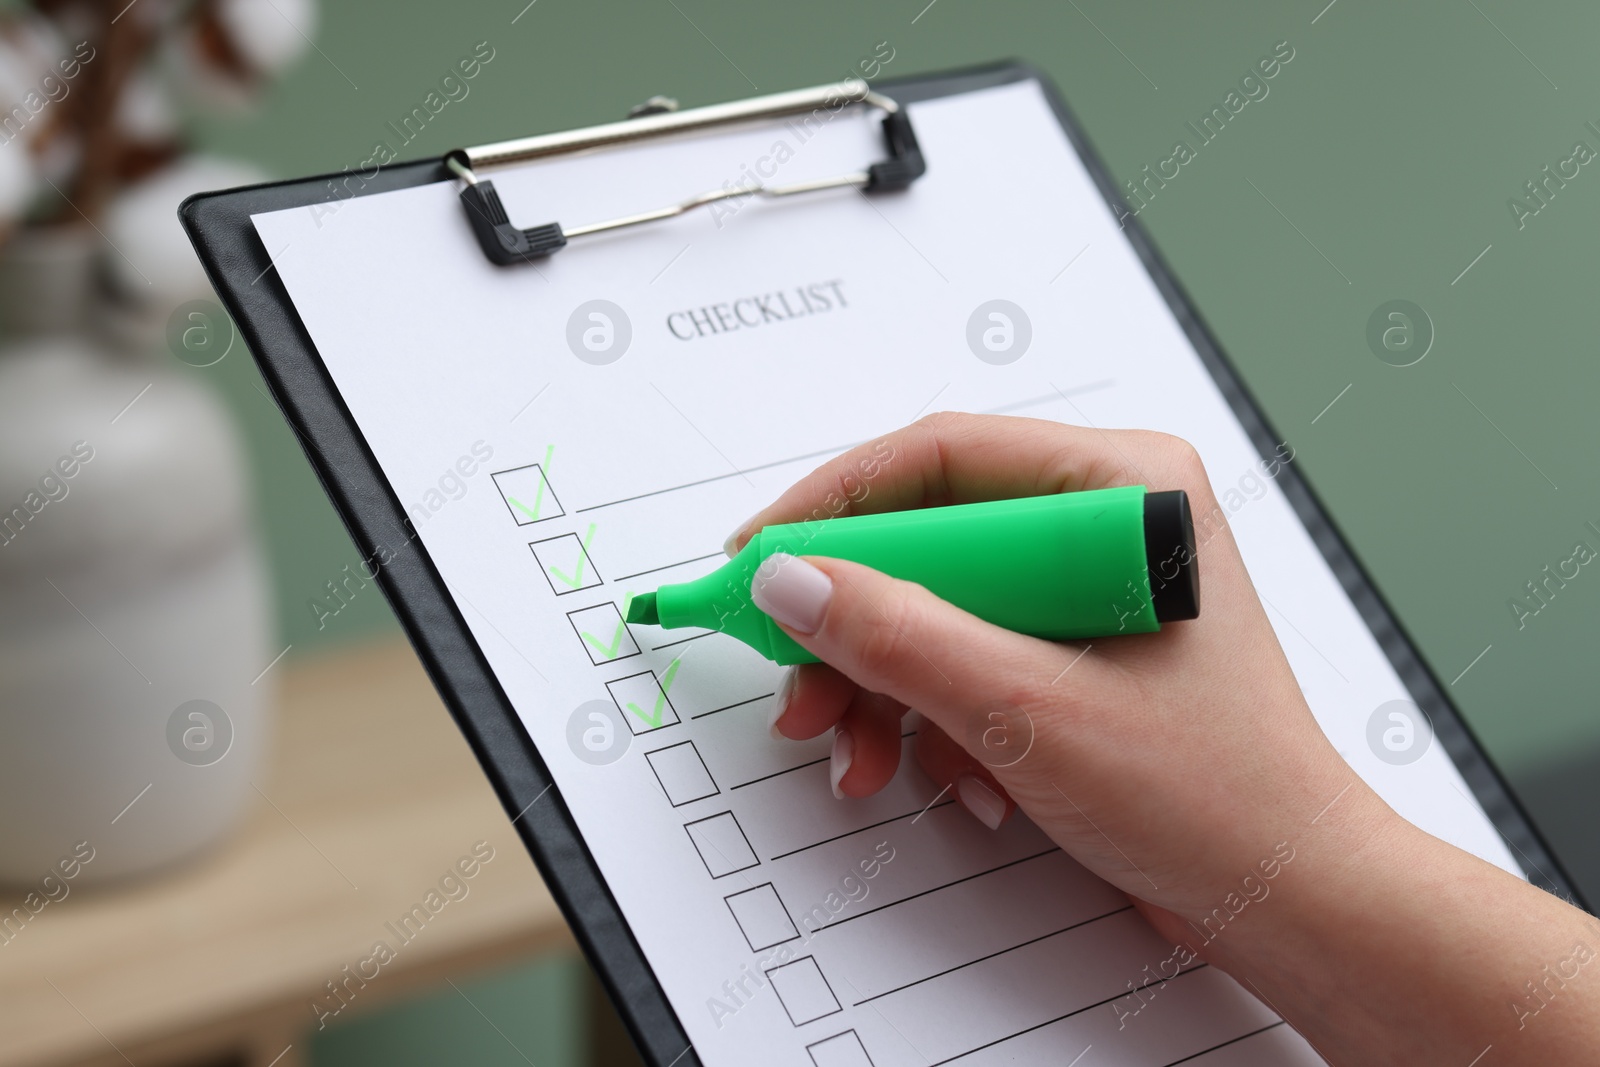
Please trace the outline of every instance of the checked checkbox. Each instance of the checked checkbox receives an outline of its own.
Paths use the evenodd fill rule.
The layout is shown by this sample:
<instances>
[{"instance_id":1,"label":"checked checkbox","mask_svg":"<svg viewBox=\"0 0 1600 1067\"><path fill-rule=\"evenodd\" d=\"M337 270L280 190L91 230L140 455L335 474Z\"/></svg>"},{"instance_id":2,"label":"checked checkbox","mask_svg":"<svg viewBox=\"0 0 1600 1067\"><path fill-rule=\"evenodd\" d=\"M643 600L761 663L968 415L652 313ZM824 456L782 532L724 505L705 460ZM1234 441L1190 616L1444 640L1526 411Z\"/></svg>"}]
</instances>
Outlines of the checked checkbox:
<instances>
[{"instance_id":1,"label":"checked checkbox","mask_svg":"<svg viewBox=\"0 0 1600 1067\"><path fill-rule=\"evenodd\" d=\"M590 524L581 539L575 532L535 542L529 545L552 591L558 596L601 585L603 581L589 555L589 548L593 541L596 529L595 524Z\"/></svg>"},{"instance_id":2,"label":"checked checkbox","mask_svg":"<svg viewBox=\"0 0 1600 1067\"><path fill-rule=\"evenodd\" d=\"M640 649L633 639L619 609L614 603L607 602L591 607L568 612L567 616L592 663L597 665L614 661L640 654Z\"/></svg>"},{"instance_id":3,"label":"checked checkbox","mask_svg":"<svg viewBox=\"0 0 1600 1067\"><path fill-rule=\"evenodd\" d=\"M670 663L659 679L654 671L646 671L607 683L608 691L623 714L632 733L636 735L677 724L681 721L670 701L668 694L677 675L681 657Z\"/></svg>"},{"instance_id":4,"label":"checked checkbox","mask_svg":"<svg viewBox=\"0 0 1600 1067\"><path fill-rule=\"evenodd\" d=\"M565 512L548 483L548 474L553 458L553 445L546 449L544 462L491 474L492 479L503 498L517 525L522 526L562 516Z\"/></svg>"}]
</instances>

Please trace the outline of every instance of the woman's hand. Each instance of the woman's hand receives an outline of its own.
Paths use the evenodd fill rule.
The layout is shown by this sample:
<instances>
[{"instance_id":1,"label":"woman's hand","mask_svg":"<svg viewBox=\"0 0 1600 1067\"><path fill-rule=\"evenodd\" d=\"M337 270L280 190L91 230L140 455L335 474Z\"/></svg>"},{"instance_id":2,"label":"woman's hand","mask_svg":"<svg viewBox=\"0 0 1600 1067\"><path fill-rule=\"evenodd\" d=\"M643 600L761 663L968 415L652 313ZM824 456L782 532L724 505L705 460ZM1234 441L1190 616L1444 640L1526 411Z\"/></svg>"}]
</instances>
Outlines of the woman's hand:
<instances>
[{"instance_id":1,"label":"woman's hand","mask_svg":"<svg viewBox=\"0 0 1600 1067\"><path fill-rule=\"evenodd\" d=\"M832 768L837 793L860 797L882 789L898 768L904 711L915 708L926 718L915 749L925 771L987 825L995 828L1019 805L1049 835L1089 869L1134 896L1196 923L1282 842L1290 843L1337 795L1354 832L1365 833L1385 812L1332 749L1312 717L1260 605L1195 451L1183 441L1160 434L1093 430L1019 418L939 414L828 462L751 520L729 546L736 549L762 525L797 521L845 502L854 514L1137 484L1188 491L1196 523L1203 613L1196 621L1170 624L1157 633L1060 644L1007 632L940 600L923 589L840 559L785 557L763 568L754 588L757 604L826 664L800 666L786 683L774 729L795 740L836 729Z\"/></svg>"},{"instance_id":2,"label":"woman's hand","mask_svg":"<svg viewBox=\"0 0 1600 1067\"><path fill-rule=\"evenodd\" d=\"M831 762L835 793L858 798L882 789L898 768L903 713L914 708L925 718L915 746L922 768L985 824L996 828L1019 807L1075 860L1129 894L1161 934L1247 983L1335 1064L1477 1063L1487 1044L1504 1057L1481 1063L1580 1062L1600 1044L1600 966L1537 1000L1525 985L1598 956L1600 928L1575 908L1403 822L1336 754L1310 712L1277 642L1195 451L1182 440L1155 433L1086 429L1037 420L945 414L930 417L824 464L729 538L730 555L767 524L1134 484L1187 491L1195 518L1203 612L1197 620L1165 625L1159 633L1058 644L999 629L910 584L845 560L776 555L761 568L752 587L756 604L824 663L795 668L780 691L773 731L797 740L836 730Z\"/></svg>"}]
</instances>

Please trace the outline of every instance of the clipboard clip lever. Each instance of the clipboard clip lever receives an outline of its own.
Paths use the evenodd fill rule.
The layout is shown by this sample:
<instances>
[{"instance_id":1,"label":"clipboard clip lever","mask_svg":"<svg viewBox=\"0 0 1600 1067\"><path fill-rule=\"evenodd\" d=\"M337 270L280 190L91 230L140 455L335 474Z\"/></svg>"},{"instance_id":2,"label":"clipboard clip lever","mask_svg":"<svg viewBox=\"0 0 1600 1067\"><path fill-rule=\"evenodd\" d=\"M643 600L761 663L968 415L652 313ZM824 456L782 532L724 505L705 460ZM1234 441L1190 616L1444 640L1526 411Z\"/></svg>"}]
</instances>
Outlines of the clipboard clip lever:
<instances>
[{"instance_id":1,"label":"clipboard clip lever","mask_svg":"<svg viewBox=\"0 0 1600 1067\"><path fill-rule=\"evenodd\" d=\"M872 89L863 79L846 79L842 82L682 111L669 98L655 97L633 110L625 121L451 151L444 158L445 166L465 183L460 195L470 227L490 262L504 266L546 257L565 247L570 239L673 218L719 201L756 196L778 198L838 188L856 188L866 193L904 189L925 173L926 166L909 117L896 101ZM556 221L523 229L513 224L492 182L480 177L477 171L488 167L613 146L737 124L804 115L827 119L849 106L867 106L881 110L886 157L857 171L834 177L782 184L729 184L652 211L566 228Z\"/></svg>"}]
</instances>

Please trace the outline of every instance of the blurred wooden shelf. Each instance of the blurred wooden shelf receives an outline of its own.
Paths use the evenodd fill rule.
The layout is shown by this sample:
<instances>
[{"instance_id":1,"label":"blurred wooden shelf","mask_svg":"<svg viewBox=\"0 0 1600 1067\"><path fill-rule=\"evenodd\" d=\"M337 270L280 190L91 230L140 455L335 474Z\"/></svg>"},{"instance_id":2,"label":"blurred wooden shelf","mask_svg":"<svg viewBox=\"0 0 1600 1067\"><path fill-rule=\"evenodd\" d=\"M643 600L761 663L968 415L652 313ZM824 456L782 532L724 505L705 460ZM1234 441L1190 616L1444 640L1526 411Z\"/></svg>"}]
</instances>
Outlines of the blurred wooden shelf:
<instances>
[{"instance_id":1,"label":"blurred wooden shelf","mask_svg":"<svg viewBox=\"0 0 1600 1067\"><path fill-rule=\"evenodd\" d=\"M259 786L262 796L242 830L214 852L183 868L131 886L75 889L0 949L0 1066L19 1067L236 1063L280 1067L300 1063L307 1032L318 1024L311 1000L372 952L375 941L398 941L385 927L409 911L478 840L489 841L495 856L468 884L468 896L448 904L353 997L340 1020L425 984L552 948L572 951L571 935L501 806L408 645L396 640L322 657L284 670L273 760Z\"/></svg>"}]
</instances>

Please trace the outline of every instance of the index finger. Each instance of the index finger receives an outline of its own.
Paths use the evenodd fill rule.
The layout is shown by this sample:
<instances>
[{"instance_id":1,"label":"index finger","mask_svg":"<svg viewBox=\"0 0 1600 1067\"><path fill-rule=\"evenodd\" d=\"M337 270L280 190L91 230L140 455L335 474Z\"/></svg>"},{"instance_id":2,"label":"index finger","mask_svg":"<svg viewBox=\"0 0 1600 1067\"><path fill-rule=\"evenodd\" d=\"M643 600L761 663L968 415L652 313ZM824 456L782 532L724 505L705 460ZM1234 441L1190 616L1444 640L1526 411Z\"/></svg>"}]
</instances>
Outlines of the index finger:
<instances>
[{"instance_id":1,"label":"index finger","mask_svg":"<svg viewBox=\"0 0 1600 1067\"><path fill-rule=\"evenodd\" d=\"M1180 472L1152 446L1156 440L1177 440L1139 431L1110 431L1015 416L938 413L846 452L821 465L738 529L725 546L731 556L764 526L819 518L866 514L1136 484L1154 485L1152 479L1174 479Z\"/></svg>"}]
</instances>

